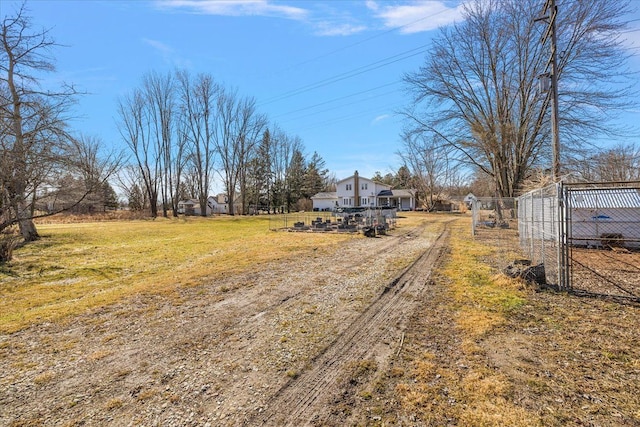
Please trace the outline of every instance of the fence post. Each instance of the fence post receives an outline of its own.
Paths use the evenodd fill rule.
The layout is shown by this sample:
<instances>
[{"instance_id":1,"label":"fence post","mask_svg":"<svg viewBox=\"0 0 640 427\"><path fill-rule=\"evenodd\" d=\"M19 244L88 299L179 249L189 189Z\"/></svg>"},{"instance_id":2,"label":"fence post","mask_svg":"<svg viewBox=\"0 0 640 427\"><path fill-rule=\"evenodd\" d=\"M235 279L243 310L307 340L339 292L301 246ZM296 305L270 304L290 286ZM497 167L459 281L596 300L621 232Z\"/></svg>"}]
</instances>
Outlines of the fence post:
<instances>
[{"instance_id":1,"label":"fence post","mask_svg":"<svg viewBox=\"0 0 640 427\"><path fill-rule=\"evenodd\" d=\"M565 225L564 198L564 189L562 181L561 181L556 184L557 215L557 219L555 222L557 228L556 232L557 248L556 252L557 256L557 276L558 286L560 290L567 290L565 279L564 258L565 244L564 246L565 229L566 223Z\"/></svg>"},{"instance_id":2,"label":"fence post","mask_svg":"<svg viewBox=\"0 0 640 427\"><path fill-rule=\"evenodd\" d=\"M476 231L477 211L477 205L478 201L474 196L471 200L472 208L472 235L474 236L476 235Z\"/></svg>"}]
</instances>

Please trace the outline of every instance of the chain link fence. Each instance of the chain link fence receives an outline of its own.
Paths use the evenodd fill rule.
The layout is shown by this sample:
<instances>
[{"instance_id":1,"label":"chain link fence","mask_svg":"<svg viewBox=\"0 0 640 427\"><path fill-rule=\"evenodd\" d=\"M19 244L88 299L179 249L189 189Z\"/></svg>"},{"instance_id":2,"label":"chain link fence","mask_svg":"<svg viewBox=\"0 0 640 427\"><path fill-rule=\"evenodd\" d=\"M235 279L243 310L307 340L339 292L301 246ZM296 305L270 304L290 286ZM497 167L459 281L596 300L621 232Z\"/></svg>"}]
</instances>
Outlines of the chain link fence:
<instances>
[{"instance_id":1,"label":"chain link fence","mask_svg":"<svg viewBox=\"0 0 640 427\"><path fill-rule=\"evenodd\" d=\"M566 207L566 255L568 266L567 287L575 292L630 299L640 302L640 182L565 184L562 187L562 198Z\"/></svg>"},{"instance_id":2,"label":"chain link fence","mask_svg":"<svg viewBox=\"0 0 640 427\"><path fill-rule=\"evenodd\" d=\"M547 284L557 285L559 289L584 294L629 299L640 302L640 181L619 183L558 183L532 191L518 198L518 226L520 246L533 264L543 266Z\"/></svg>"},{"instance_id":3,"label":"chain link fence","mask_svg":"<svg viewBox=\"0 0 640 427\"><path fill-rule=\"evenodd\" d=\"M518 226L516 203L515 198L502 198L484 197L471 199L472 231L475 238L484 242L495 249L491 257L491 262L499 268L504 269L516 258L522 257L518 253L517 248L516 237Z\"/></svg>"},{"instance_id":4,"label":"chain link fence","mask_svg":"<svg viewBox=\"0 0 640 427\"><path fill-rule=\"evenodd\" d=\"M562 222L558 201L558 185L554 184L530 192L518 198L518 226L520 246L533 265L543 265L546 281L550 284L561 285L562 281L561 272L563 271L560 258L559 243L559 226Z\"/></svg>"}]
</instances>

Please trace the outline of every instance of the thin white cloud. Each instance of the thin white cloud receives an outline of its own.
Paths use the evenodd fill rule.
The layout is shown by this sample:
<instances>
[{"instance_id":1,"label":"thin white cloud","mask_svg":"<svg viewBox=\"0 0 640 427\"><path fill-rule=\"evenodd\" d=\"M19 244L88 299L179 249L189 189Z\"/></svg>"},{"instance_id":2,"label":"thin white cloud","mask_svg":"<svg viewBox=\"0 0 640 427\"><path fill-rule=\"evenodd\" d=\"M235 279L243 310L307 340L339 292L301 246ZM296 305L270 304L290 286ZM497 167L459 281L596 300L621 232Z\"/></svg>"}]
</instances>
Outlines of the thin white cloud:
<instances>
[{"instance_id":1,"label":"thin white cloud","mask_svg":"<svg viewBox=\"0 0 640 427\"><path fill-rule=\"evenodd\" d=\"M155 3L160 7L170 9L182 9L201 14L232 16L263 16L278 17L297 20L302 20L306 18L308 14L308 10L297 7L276 4L267 0L159 0Z\"/></svg>"},{"instance_id":2,"label":"thin white cloud","mask_svg":"<svg viewBox=\"0 0 640 427\"><path fill-rule=\"evenodd\" d=\"M312 28L315 35L322 36L349 36L364 31L368 28L361 23L355 23L353 17L346 13L336 11L333 6L340 3L325 3L315 4L315 8L306 9L287 5L270 0L155 0L155 6L167 10L174 10L207 15L230 16L234 17L249 16L259 16L281 18L304 22Z\"/></svg>"},{"instance_id":3,"label":"thin white cloud","mask_svg":"<svg viewBox=\"0 0 640 427\"><path fill-rule=\"evenodd\" d=\"M346 36L358 33L363 31L367 29L367 27L363 25L343 24L332 22L324 21L316 24L316 35L325 36Z\"/></svg>"},{"instance_id":4,"label":"thin white cloud","mask_svg":"<svg viewBox=\"0 0 640 427\"><path fill-rule=\"evenodd\" d=\"M169 55L173 53L174 51L175 50L168 45L161 42L160 41L151 39L143 38L142 41L152 47L156 50L164 55Z\"/></svg>"},{"instance_id":5,"label":"thin white cloud","mask_svg":"<svg viewBox=\"0 0 640 427\"><path fill-rule=\"evenodd\" d=\"M366 0L366 4L367 8L375 12L379 10L379 8L378 3L374 0Z\"/></svg>"},{"instance_id":6,"label":"thin white cloud","mask_svg":"<svg viewBox=\"0 0 640 427\"><path fill-rule=\"evenodd\" d=\"M400 32L406 34L429 31L444 26L461 19L463 7L462 3L455 7L448 7L443 1L420 0L398 5L385 5L372 0L368 0L366 4L369 9L374 13L374 15L383 21L385 27L390 28L399 28Z\"/></svg>"},{"instance_id":7,"label":"thin white cloud","mask_svg":"<svg viewBox=\"0 0 640 427\"><path fill-rule=\"evenodd\" d=\"M383 114L374 118L374 119L371 124L374 125L381 121L385 120L391 117L391 115L389 114Z\"/></svg>"},{"instance_id":8,"label":"thin white cloud","mask_svg":"<svg viewBox=\"0 0 640 427\"><path fill-rule=\"evenodd\" d=\"M175 49L168 45L160 41L152 39L144 38L141 40L146 44L150 46L157 52L160 54L165 62L179 67L183 67L187 68L191 66L191 62L181 57L177 54Z\"/></svg>"}]
</instances>

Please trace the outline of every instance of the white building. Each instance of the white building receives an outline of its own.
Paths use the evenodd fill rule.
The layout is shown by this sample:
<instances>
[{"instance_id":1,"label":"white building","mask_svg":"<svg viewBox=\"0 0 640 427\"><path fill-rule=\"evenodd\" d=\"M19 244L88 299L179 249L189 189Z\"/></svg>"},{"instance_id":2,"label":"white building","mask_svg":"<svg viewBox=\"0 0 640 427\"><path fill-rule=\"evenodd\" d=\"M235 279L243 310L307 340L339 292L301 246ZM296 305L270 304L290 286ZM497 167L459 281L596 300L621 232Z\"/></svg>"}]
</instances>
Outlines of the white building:
<instances>
[{"instance_id":1,"label":"white building","mask_svg":"<svg viewBox=\"0 0 640 427\"><path fill-rule=\"evenodd\" d=\"M209 216L213 214L226 214L228 210L228 197L224 194L219 194L216 196L209 196L207 200L206 215ZM201 216L201 211L199 201L196 199L189 199L178 202L178 213L188 215L192 215Z\"/></svg>"},{"instance_id":2,"label":"white building","mask_svg":"<svg viewBox=\"0 0 640 427\"><path fill-rule=\"evenodd\" d=\"M408 189L394 190L388 185L376 182L366 178L360 177L357 171L353 175L337 182L335 192L325 192L319 193L311 197L313 204L313 209L321 211L339 208L370 207L391 207L400 210L415 210L415 190Z\"/></svg>"}]
</instances>

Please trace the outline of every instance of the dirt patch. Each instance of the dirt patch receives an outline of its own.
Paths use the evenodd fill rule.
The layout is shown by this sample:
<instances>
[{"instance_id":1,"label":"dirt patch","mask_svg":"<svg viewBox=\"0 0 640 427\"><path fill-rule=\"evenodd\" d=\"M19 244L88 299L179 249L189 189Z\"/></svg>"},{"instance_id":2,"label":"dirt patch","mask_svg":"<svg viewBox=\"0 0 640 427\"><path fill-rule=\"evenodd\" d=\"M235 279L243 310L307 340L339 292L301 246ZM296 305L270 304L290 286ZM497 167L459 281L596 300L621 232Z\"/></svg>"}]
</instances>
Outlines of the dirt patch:
<instances>
[{"instance_id":1,"label":"dirt patch","mask_svg":"<svg viewBox=\"0 0 640 427\"><path fill-rule=\"evenodd\" d=\"M373 395L361 387L368 383L378 369L385 370L393 354L404 339L401 333L405 328L404 323L412 315L421 299L432 270L436 264L446 240L447 232L439 236L435 243L399 276L387 285L380 296L353 322L336 339L327 349L314 360L311 367L281 390L268 403L267 410L248 421L248 425L298 426L319 423L326 425L343 425L352 413L358 395L362 400Z\"/></svg>"},{"instance_id":2,"label":"dirt patch","mask_svg":"<svg viewBox=\"0 0 640 427\"><path fill-rule=\"evenodd\" d=\"M0 389L0 425L249 425L273 414L274 402L318 370L324 356L352 332L362 333L353 324L374 314L370 306L398 292L400 297L410 301L417 289L395 281L404 270L433 246L438 234L436 229L421 228L373 239L356 238L339 248L319 249L313 256L271 263L263 269L225 277L212 278L206 283L192 287L177 287L172 296L141 296L59 323L41 324L16 333L0 336ZM355 376L357 383L384 363L399 344L403 308L397 303L385 309L387 314L366 323L369 344L359 344L359 350L333 359L341 369L327 368L338 383L348 377L349 363L372 359L372 365ZM316 409L326 407L327 399L319 399L307 406L305 417L335 417ZM337 398L325 387L320 394ZM395 289L387 288L395 282Z\"/></svg>"},{"instance_id":3,"label":"dirt patch","mask_svg":"<svg viewBox=\"0 0 640 427\"><path fill-rule=\"evenodd\" d=\"M508 378L513 402L538 418L540 425L565 426L640 426L640 339L638 333L640 314L640 305L630 301L606 299L542 290L528 285L526 297L528 302L509 317L507 324L485 337L479 344L488 366ZM611 251L581 249L573 251L573 255L583 263L595 266L599 272L628 288L637 290L638 266L635 253L615 253ZM612 293L611 285L592 274L587 275L579 272L574 277L574 288L605 294ZM517 236L513 233L510 245L508 235L502 235L501 240L508 246L517 246ZM494 265L501 266L498 260Z\"/></svg>"},{"instance_id":4,"label":"dirt patch","mask_svg":"<svg viewBox=\"0 0 640 427\"><path fill-rule=\"evenodd\" d=\"M339 248L319 249L310 256L271 263L264 270L213 278L195 287L177 287L173 295L139 297L59 323L38 325L14 334L0 336L0 425L119 425L212 426L293 425L442 426L453 425L640 426L640 344L638 332L639 305L561 293L521 284L523 304L514 305L504 321L481 335L468 336L458 325L461 309L451 290L450 278L432 271L443 226L431 217L429 226L373 239L356 238ZM481 259L498 271L518 257L516 232L487 237L486 244L495 250Z\"/></svg>"},{"instance_id":5,"label":"dirt patch","mask_svg":"<svg viewBox=\"0 0 640 427\"><path fill-rule=\"evenodd\" d=\"M570 255L572 270L572 281L574 289L594 294L612 296L626 297L640 302L640 250L632 250L616 247L608 248L571 248Z\"/></svg>"}]
</instances>

